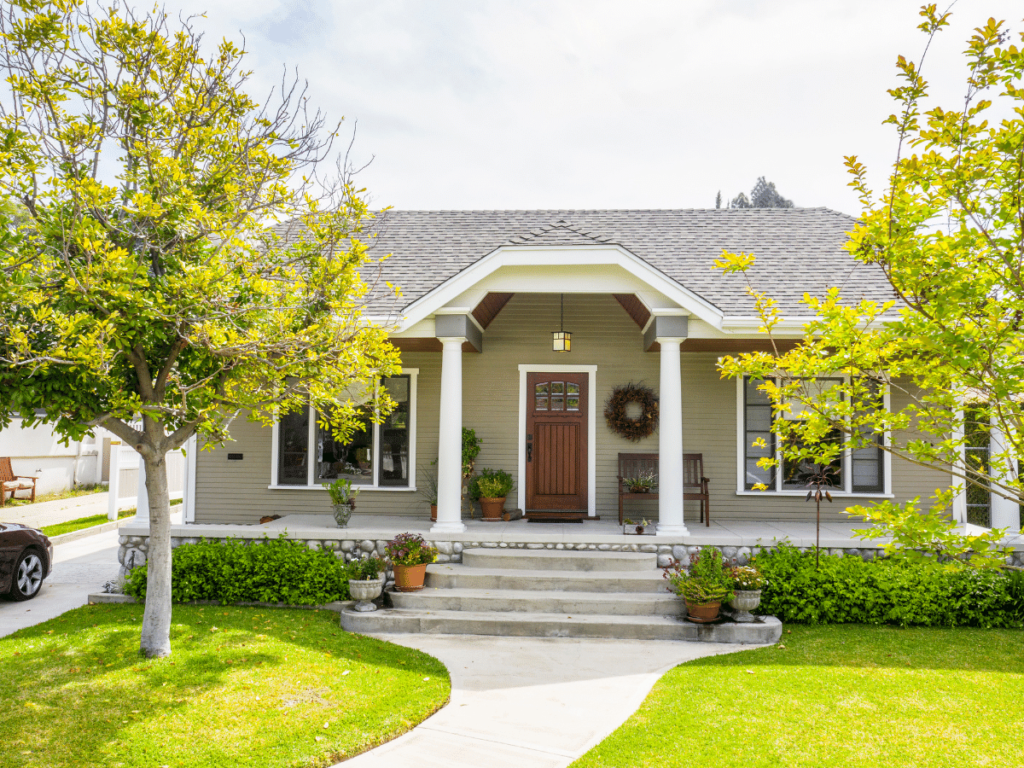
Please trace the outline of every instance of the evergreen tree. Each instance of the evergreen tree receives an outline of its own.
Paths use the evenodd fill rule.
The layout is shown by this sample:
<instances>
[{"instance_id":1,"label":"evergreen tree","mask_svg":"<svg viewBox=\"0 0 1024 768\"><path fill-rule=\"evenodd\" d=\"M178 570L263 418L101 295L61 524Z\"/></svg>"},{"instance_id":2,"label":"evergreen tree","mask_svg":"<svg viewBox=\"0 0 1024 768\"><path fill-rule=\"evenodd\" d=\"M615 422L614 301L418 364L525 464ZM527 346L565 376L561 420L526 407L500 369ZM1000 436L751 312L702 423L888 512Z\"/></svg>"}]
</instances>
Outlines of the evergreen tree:
<instances>
[{"instance_id":1,"label":"evergreen tree","mask_svg":"<svg viewBox=\"0 0 1024 768\"><path fill-rule=\"evenodd\" d=\"M757 208L794 208L794 202L781 196L773 183L768 181L762 176L757 179L749 199L742 192L730 202L729 207L734 209Z\"/></svg>"}]
</instances>

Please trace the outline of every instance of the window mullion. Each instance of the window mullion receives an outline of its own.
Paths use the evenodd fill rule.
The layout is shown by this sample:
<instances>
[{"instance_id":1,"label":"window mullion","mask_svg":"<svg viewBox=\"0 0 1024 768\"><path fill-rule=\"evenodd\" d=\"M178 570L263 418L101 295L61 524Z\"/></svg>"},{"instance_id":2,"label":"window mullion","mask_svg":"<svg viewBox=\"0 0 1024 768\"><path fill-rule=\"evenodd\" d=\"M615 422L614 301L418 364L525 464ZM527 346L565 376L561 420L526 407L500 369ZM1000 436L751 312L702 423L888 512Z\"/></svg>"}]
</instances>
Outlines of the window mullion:
<instances>
[{"instance_id":1,"label":"window mullion","mask_svg":"<svg viewBox=\"0 0 1024 768\"><path fill-rule=\"evenodd\" d=\"M309 424L308 439L307 462L307 486L314 486L316 477L316 466L318 449L317 442L317 411L309 404Z\"/></svg>"}]
</instances>

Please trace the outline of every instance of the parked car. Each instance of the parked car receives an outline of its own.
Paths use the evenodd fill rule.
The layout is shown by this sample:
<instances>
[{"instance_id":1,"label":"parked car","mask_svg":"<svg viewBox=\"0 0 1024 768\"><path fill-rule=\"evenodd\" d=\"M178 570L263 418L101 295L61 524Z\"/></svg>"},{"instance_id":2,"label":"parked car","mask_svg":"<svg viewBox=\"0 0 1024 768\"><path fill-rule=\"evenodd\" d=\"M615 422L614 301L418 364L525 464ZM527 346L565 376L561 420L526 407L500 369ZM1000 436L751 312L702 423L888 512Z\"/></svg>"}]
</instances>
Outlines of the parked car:
<instances>
[{"instance_id":1,"label":"parked car","mask_svg":"<svg viewBox=\"0 0 1024 768\"><path fill-rule=\"evenodd\" d=\"M52 565L53 547L50 541L40 530L13 523L0 523L0 595L7 594L14 600L21 601L34 598L39 592L44 579L50 574Z\"/></svg>"}]
</instances>

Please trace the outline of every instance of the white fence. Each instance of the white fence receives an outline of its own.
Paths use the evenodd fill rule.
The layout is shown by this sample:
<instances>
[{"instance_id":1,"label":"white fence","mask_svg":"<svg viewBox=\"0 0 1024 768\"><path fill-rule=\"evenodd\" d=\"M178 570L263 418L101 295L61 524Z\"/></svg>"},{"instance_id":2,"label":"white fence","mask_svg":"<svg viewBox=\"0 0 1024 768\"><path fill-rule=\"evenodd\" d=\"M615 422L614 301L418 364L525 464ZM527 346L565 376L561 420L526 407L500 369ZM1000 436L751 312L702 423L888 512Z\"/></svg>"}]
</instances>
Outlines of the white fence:
<instances>
[{"instance_id":1,"label":"white fence","mask_svg":"<svg viewBox=\"0 0 1024 768\"><path fill-rule=\"evenodd\" d=\"M122 444L118 441L112 441L110 451L110 465L108 497L108 519L117 520L119 510L136 507L136 517L148 520L148 499L145 487L145 471L141 456L131 447ZM185 457L183 451L175 451L167 454L166 459L169 491L171 499L182 498L185 484Z\"/></svg>"}]
</instances>

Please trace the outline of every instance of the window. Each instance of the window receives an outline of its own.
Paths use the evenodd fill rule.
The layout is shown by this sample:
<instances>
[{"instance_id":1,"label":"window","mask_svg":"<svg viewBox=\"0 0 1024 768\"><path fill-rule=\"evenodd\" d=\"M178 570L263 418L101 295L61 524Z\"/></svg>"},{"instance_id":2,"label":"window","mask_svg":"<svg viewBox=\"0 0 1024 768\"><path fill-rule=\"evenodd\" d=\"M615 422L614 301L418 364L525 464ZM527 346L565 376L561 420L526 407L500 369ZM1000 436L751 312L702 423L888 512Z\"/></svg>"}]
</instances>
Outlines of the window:
<instances>
[{"instance_id":1,"label":"window","mask_svg":"<svg viewBox=\"0 0 1024 768\"><path fill-rule=\"evenodd\" d=\"M739 454L741 481L739 491L753 491L756 486L767 486L767 493L806 493L807 474L813 469L811 463L788 461L782 455L778 438L771 430L773 417L771 403L766 393L759 389L760 381L746 376L741 382L740 411L740 434L742 441ZM882 450L884 435L875 434L873 444L854 450L844 449L831 464L836 492L842 494L882 494L886 492L886 476L887 454ZM843 381L839 378L821 378L808 383L813 395L826 395L830 389ZM791 402L791 410L784 417L790 419L802 418L802 405ZM756 465L760 459L772 457L779 461L776 467L764 469ZM837 429L825 439L842 444L846 441L842 431ZM885 403L883 393L879 392L880 402Z\"/></svg>"},{"instance_id":2,"label":"window","mask_svg":"<svg viewBox=\"0 0 1024 768\"><path fill-rule=\"evenodd\" d=\"M535 385L535 411L561 411L578 412L580 408L580 384L572 382L556 381L540 382Z\"/></svg>"},{"instance_id":3,"label":"window","mask_svg":"<svg viewBox=\"0 0 1024 768\"><path fill-rule=\"evenodd\" d=\"M310 419L311 408L307 408L283 416L275 427L274 443L276 454L270 487L295 487L316 488L340 478L348 479L355 485L374 488L414 489L416 372L407 368L402 375L384 379L382 385L397 405L381 424L373 423L372 414L368 411L346 443L336 439L330 427L319 419Z\"/></svg>"}]
</instances>

